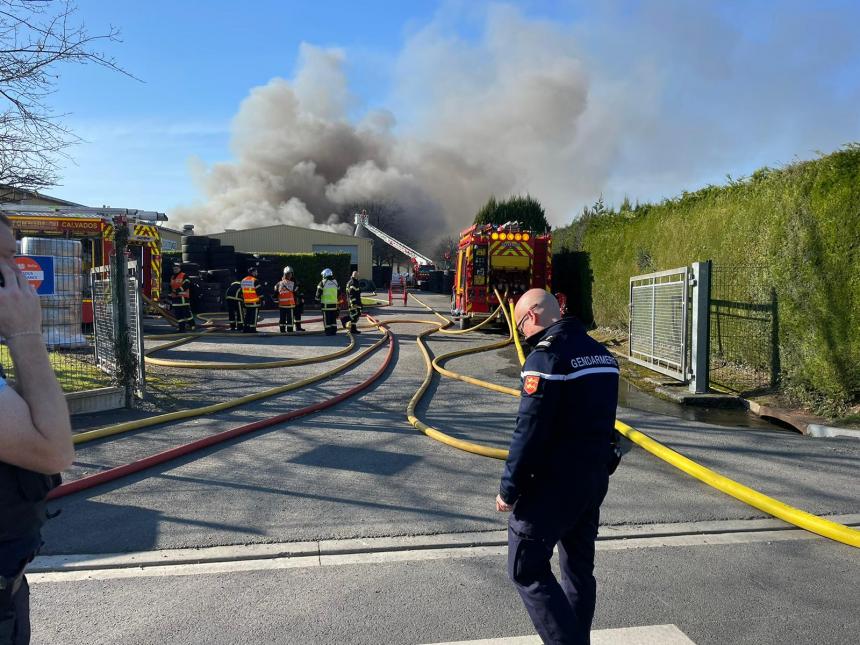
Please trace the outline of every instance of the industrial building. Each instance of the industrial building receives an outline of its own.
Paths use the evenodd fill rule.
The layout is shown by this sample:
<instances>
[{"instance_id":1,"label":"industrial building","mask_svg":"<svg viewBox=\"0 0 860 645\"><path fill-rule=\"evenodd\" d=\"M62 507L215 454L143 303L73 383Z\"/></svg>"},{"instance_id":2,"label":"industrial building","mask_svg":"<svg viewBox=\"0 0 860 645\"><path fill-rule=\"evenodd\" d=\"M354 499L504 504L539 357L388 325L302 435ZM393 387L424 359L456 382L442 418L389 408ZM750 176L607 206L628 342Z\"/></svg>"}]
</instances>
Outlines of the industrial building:
<instances>
[{"instance_id":1,"label":"industrial building","mask_svg":"<svg viewBox=\"0 0 860 645\"><path fill-rule=\"evenodd\" d=\"M356 266L360 276L372 276L372 239L282 224L262 227L240 230L227 230L221 233L207 234L208 237L220 240L222 245L234 246L236 252L255 253L343 253L351 255L351 263Z\"/></svg>"}]
</instances>

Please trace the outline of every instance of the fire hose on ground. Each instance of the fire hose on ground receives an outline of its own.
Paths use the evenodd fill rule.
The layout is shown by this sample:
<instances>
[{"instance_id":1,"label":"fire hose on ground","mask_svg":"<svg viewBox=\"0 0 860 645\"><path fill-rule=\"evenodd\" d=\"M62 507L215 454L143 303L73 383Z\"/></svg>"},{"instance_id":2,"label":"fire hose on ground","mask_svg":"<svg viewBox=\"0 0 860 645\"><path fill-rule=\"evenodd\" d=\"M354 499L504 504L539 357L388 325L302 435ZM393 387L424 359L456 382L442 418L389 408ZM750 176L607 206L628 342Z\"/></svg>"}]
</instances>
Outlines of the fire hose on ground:
<instances>
[{"instance_id":1,"label":"fire hose on ground","mask_svg":"<svg viewBox=\"0 0 860 645\"><path fill-rule=\"evenodd\" d=\"M632 442L685 473L716 489L768 514L806 530L860 549L860 531L793 507L728 478L691 460L617 419L615 426L618 431ZM513 396L520 396L519 391L444 369L438 364L447 359L497 348L505 345L500 343L447 353L433 360L423 339L437 330L429 330L419 335L416 341L424 357L427 370L424 381L407 406L407 417L412 425L428 436L447 445L478 455L500 459L507 459L507 451L455 438L422 422L415 415L415 410L430 384L434 370L462 381ZM520 365L524 364L525 358L514 323L514 304L510 302L510 313L504 312L510 332L516 346Z\"/></svg>"},{"instance_id":2,"label":"fire hose on ground","mask_svg":"<svg viewBox=\"0 0 860 645\"><path fill-rule=\"evenodd\" d=\"M240 406L260 400L292 391L330 377L349 368L366 358L387 340L385 335L383 338L338 366L319 375L309 377L280 386L215 404L167 413L133 421L121 423L76 434L73 439L75 444L80 444L102 438L174 421L206 415ZM318 362L323 362L330 359L330 354L328 359L322 356Z\"/></svg>"},{"instance_id":3,"label":"fire hose on ground","mask_svg":"<svg viewBox=\"0 0 860 645\"><path fill-rule=\"evenodd\" d=\"M378 348L387 340L388 344L388 351L382 365L368 378L342 393L322 402L214 434L192 442L89 476L66 483L51 491L47 499L55 499L99 485L146 469L259 430L299 418L331 407L347 399L364 390L381 377L387 369L394 354L395 344L394 334L389 330L385 330L383 337L366 351L351 360L356 361ZM321 380L345 369L352 363L348 363L323 374L290 385L295 389L311 382Z\"/></svg>"}]
</instances>

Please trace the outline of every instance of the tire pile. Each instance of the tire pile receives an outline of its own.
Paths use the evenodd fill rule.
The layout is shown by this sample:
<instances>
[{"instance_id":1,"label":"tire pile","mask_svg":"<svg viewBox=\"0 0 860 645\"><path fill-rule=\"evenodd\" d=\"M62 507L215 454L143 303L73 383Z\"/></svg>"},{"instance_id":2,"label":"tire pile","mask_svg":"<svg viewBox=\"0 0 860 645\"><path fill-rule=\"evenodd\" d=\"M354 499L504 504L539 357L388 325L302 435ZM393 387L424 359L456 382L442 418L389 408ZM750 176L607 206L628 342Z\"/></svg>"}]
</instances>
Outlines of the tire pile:
<instances>
[{"instance_id":1,"label":"tire pile","mask_svg":"<svg viewBox=\"0 0 860 645\"><path fill-rule=\"evenodd\" d=\"M88 346L88 342L81 329L83 280L81 252L83 247L80 241L67 239L26 237L21 240L21 251L22 255L53 256L55 273L55 295L40 296L40 301L42 312L42 335L48 348L79 348Z\"/></svg>"},{"instance_id":2,"label":"tire pile","mask_svg":"<svg viewBox=\"0 0 860 645\"><path fill-rule=\"evenodd\" d=\"M191 290L192 310L196 313L220 311L224 309L224 297L227 287L233 279L232 274L236 269L237 255L233 246L221 245L220 240L203 236L183 236L181 243L181 269L191 280ZM172 271L167 266L163 272L168 282Z\"/></svg>"}]
</instances>

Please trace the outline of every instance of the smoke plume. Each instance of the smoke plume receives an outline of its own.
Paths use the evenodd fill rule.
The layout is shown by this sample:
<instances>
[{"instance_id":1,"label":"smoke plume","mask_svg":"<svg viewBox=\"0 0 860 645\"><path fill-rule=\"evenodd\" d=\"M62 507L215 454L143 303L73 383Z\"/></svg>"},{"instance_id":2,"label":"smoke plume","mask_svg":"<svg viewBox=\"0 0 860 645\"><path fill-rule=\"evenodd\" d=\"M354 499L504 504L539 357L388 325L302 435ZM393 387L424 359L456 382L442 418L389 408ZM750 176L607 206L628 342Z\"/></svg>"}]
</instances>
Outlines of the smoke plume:
<instances>
[{"instance_id":1,"label":"smoke plume","mask_svg":"<svg viewBox=\"0 0 860 645\"><path fill-rule=\"evenodd\" d=\"M409 106L409 120L399 125L392 110L374 110L357 119L351 117L355 103L348 89L344 52L302 44L298 71L292 80L277 78L249 92L233 122L231 147L236 160L207 167L195 163L194 176L206 199L202 204L181 209L178 219L194 221L202 231L215 231L283 223L349 233L348 206L361 201L395 202L417 237L428 244L465 226L488 196L530 191L541 199L549 213L566 214L572 194L592 187L596 170L571 176L570 167L601 123L588 115L588 79L567 37L551 24L525 20L516 10L500 6L489 13L482 39L476 45L450 39L437 22L410 37L394 68L396 90L391 101Z\"/></svg>"},{"instance_id":2,"label":"smoke plume","mask_svg":"<svg viewBox=\"0 0 860 645\"><path fill-rule=\"evenodd\" d=\"M780 12L764 3L734 13L719 1L647 0L634 6L586 2L568 21L535 19L508 5L451 2L429 24L410 34L390 67L391 93L379 99L388 109L365 110L348 89L345 52L302 44L297 73L290 79L276 78L250 92L234 118L232 140L235 161L205 167L197 163L194 174L206 200L177 214L207 231L285 223L349 233L352 203L371 201L395 203L421 249L464 228L488 197L530 193L542 202L551 224L565 224L601 194L617 205L624 195L649 201L724 179L724 174L744 175L765 164L775 164L849 142L860 128L860 43L853 31L859 12L829 0L811 5L797 0L780 1ZM462 26L477 17L477 26L478 37L461 38Z\"/></svg>"}]
</instances>

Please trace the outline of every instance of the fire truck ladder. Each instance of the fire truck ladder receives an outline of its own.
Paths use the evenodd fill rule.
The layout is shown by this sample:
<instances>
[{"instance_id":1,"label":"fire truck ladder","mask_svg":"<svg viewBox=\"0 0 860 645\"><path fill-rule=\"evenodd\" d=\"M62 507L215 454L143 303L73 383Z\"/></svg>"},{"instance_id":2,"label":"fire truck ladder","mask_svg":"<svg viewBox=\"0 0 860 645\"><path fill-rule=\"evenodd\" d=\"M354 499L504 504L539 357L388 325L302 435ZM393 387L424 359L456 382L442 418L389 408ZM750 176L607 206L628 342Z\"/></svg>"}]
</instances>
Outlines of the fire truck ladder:
<instances>
[{"instance_id":1,"label":"fire truck ladder","mask_svg":"<svg viewBox=\"0 0 860 645\"><path fill-rule=\"evenodd\" d=\"M432 260L405 244L374 226L370 224L366 213L356 213L354 221L355 225L355 229L354 236L358 237L361 230L365 229L392 247L409 257L417 273L418 266L425 265L435 265ZM407 294L405 282L398 280L398 284L395 284L395 278L393 275L389 289L389 304L391 304L394 296L399 297L402 291L404 304L406 304Z\"/></svg>"}]
</instances>

